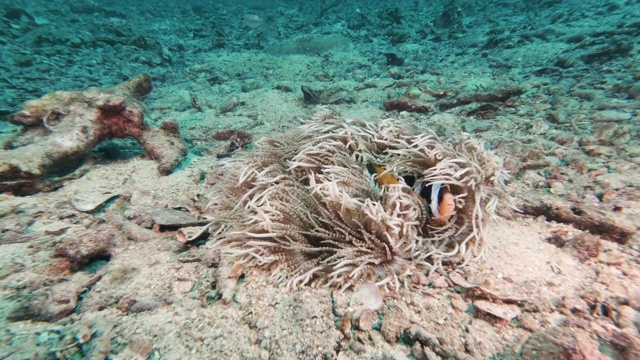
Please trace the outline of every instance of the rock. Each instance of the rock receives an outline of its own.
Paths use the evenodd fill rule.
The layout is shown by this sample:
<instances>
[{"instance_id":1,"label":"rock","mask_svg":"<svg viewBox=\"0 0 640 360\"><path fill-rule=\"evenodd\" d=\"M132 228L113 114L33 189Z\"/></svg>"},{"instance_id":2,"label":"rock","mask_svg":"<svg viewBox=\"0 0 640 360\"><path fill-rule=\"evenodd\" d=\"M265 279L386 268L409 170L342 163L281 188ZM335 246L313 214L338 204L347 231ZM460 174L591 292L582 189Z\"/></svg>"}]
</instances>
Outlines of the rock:
<instances>
[{"instance_id":1,"label":"rock","mask_svg":"<svg viewBox=\"0 0 640 360\"><path fill-rule=\"evenodd\" d=\"M15 273L19 272L24 271L25 267L27 267L23 264L13 263L9 263L7 264L3 264L3 265L0 269L0 280L2 280Z\"/></svg>"},{"instance_id":2,"label":"rock","mask_svg":"<svg viewBox=\"0 0 640 360\"><path fill-rule=\"evenodd\" d=\"M563 297L561 305L563 309L563 313L566 315L572 314L570 313L584 315L589 314L590 309L586 301L576 296L570 297Z\"/></svg>"},{"instance_id":3,"label":"rock","mask_svg":"<svg viewBox=\"0 0 640 360\"><path fill-rule=\"evenodd\" d=\"M174 227L178 228L195 226L202 225L206 225L209 221L204 220L199 216L186 212L182 211L164 208L153 211L152 218L155 224L159 226L163 226Z\"/></svg>"},{"instance_id":4,"label":"rock","mask_svg":"<svg viewBox=\"0 0 640 360\"><path fill-rule=\"evenodd\" d=\"M338 87L334 88L320 89L313 89L307 86L301 86L301 89L305 103L312 104L343 104L354 103L355 101L348 91L345 90Z\"/></svg>"},{"instance_id":5,"label":"rock","mask_svg":"<svg viewBox=\"0 0 640 360\"><path fill-rule=\"evenodd\" d=\"M415 360L438 360L442 359L441 357L437 355L434 351L429 348L422 346L419 343L415 342L411 349L411 354Z\"/></svg>"},{"instance_id":6,"label":"rock","mask_svg":"<svg viewBox=\"0 0 640 360\"><path fill-rule=\"evenodd\" d=\"M527 360L551 359L574 360L604 360L608 359L598 349L598 344L586 331L579 329L572 329L565 327L552 327L543 331L533 334L524 345L522 351L522 359Z\"/></svg>"},{"instance_id":7,"label":"rock","mask_svg":"<svg viewBox=\"0 0 640 360\"><path fill-rule=\"evenodd\" d=\"M46 221L35 221L30 227L31 232L40 233L47 235L59 235L63 233L67 229L72 225L62 221L54 221L50 222Z\"/></svg>"},{"instance_id":8,"label":"rock","mask_svg":"<svg viewBox=\"0 0 640 360\"><path fill-rule=\"evenodd\" d=\"M138 313L150 311L155 310L159 306L156 302L145 300L134 300L134 303L128 308L128 312L133 313Z\"/></svg>"},{"instance_id":9,"label":"rock","mask_svg":"<svg viewBox=\"0 0 640 360\"><path fill-rule=\"evenodd\" d=\"M523 313L519 318L520 323L521 327L533 333L540 331L542 327L539 321L532 316L532 315L528 313Z\"/></svg>"},{"instance_id":10,"label":"rock","mask_svg":"<svg viewBox=\"0 0 640 360\"><path fill-rule=\"evenodd\" d=\"M359 317L355 319L356 324L359 330L364 331L370 331L373 327L379 320L378 316L373 312L369 310L363 310L359 315Z\"/></svg>"},{"instance_id":11,"label":"rock","mask_svg":"<svg viewBox=\"0 0 640 360\"><path fill-rule=\"evenodd\" d=\"M616 306L624 304L627 304L636 310L640 311L640 286L622 281L619 279L612 278L606 283L607 287L607 301Z\"/></svg>"},{"instance_id":12,"label":"rock","mask_svg":"<svg viewBox=\"0 0 640 360\"><path fill-rule=\"evenodd\" d=\"M450 300L452 307L458 311L463 312L467 310L468 306L467 304L462 298L459 294L453 294L451 295Z\"/></svg>"},{"instance_id":13,"label":"rock","mask_svg":"<svg viewBox=\"0 0 640 360\"><path fill-rule=\"evenodd\" d=\"M604 189L609 190L619 190L624 188L630 185L629 182L628 175L616 173L608 173L595 177L594 181Z\"/></svg>"},{"instance_id":14,"label":"rock","mask_svg":"<svg viewBox=\"0 0 640 360\"><path fill-rule=\"evenodd\" d=\"M391 344L395 344L400 338L404 332L409 326L409 323L403 311L399 308L394 308L388 313L386 313L382 321L380 331L384 339Z\"/></svg>"},{"instance_id":15,"label":"rock","mask_svg":"<svg viewBox=\"0 0 640 360\"><path fill-rule=\"evenodd\" d=\"M93 229L90 231L78 231L66 234L56 247L54 251L54 256L68 259L71 263L71 269L76 270L88 263L96 259L110 258L112 249L114 245L113 239L115 234L119 232L110 226L103 226L97 230Z\"/></svg>"},{"instance_id":16,"label":"rock","mask_svg":"<svg viewBox=\"0 0 640 360\"><path fill-rule=\"evenodd\" d=\"M200 239L205 238L208 234L209 225L205 225L204 227L192 226L180 228L176 233L176 237L179 242L183 244L196 240Z\"/></svg>"},{"instance_id":17,"label":"rock","mask_svg":"<svg viewBox=\"0 0 640 360\"><path fill-rule=\"evenodd\" d=\"M83 212L93 212L97 210L101 207L107 202L119 196L119 194L108 192L89 192L75 195L71 200L71 204L73 205L76 210Z\"/></svg>"},{"instance_id":18,"label":"rock","mask_svg":"<svg viewBox=\"0 0 640 360\"><path fill-rule=\"evenodd\" d=\"M427 360L427 357L424 351L422 346L418 343L414 343L414 344L411 349L411 354L415 360Z\"/></svg>"},{"instance_id":19,"label":"rock","mask_svg":"<svg viewBox=\"0 0 640 360\"><path fill-rule=\"evenodd\" d=\"M552 194L560 196L566 194L566 190L564 184L561 182L557 181L552 183L549 189L549 192Z\"/></svg>"},{"instance_id":20,"label":"rock","mask_svg":"<svg viewBox=\"0 0 640 360\"><path fill-rule=\"evenodd\" d=\"M429 332L425 329L421 327L416 325L411 327L408 331L411 337L412 341L417 341L422 345L426 347L433 348L439 347L440 343L436 335Z\"/></svg>"},{"instance_id":21,"label":"rock","mask_svg":"<svg viewBox=\"0 0 640 360\"><path fill-rule=\"evenodd\" d=\"M622 253L618 251L612 251L608 252L601 252L598 256L598 261L604 264L614 266L618 266L623 264L627 261L627 257Z\"/></svg>"},{"instance_id":22,"label":"rock","mask_svg":"<svg viewBox=\"0 0 640 360\"><path fill-rule=\"evenodd\" d=\"M151 91L152 87L150 77L144 74L109 89L90 88L82 92L57 91L24 103L21 110L8 119L12 123L24 128L8 142L0 163L0 191L8 191L27 195L44 190L52 190L42 182L51 181L56 187L55 177L74 171L90 151L101 142L110 139L132 137L140 144L148 156L158 162L158 171L162 174L169 174L182 160L188 151L180 137L166 128L176 128L176 126L152 127L145 123L143 109L140 99Z\"/></svg>"},{"instance_id":23,"label":"rock","mask_svg":"<svg viewBox=\"0 0 640 360\"><path fill-rule=\"evenodd\" d=\"M626 328L622 330L613 334L610 341L611 345L617 350L621 353L620 359L640 359L640 337L636 329Z\"/></svg>"},{"instance_id":24,"label":"rock","mask_svg":"<svg viewBox=\"0 0 640 360\"><path fill-rule=\"evenodd\" d=\"M437 355L434 351L428 348L422 347L426 360L437 360L441 359L441 357Z\"/></svg>"},{"instance_id":25,"label":"rock","mask_svg":"<svg viewBox=\"0 0 640 360\"><path fill-rule=\"evenodd\" d=\"M483 300L477 300L472 304L479 310L483 312L494 316L503 320L510 321L516 318L521 314L521 310L517 305L503 304L497 304L489 301Z\"/></svg>"},{"instance_id":26,"label":"rock","mask_svg":"<svg viewBox=\"0 0 640 360\"><path fill-rule=\"evenodd\" d=\"M609 145L611 140L614 136L615 133L618 128L618 126L612 123L608 123L603 125L596 129L593 133L593 137L600 140L601 145Z\"/></svg>"},{"instance_id":27,"label":"rock","mask_svg":"<svg viewBox=\"0 0 640 360\"><path fill-rule=\"evenodd\" d=\"M628 297L629 306L638 311L640 311L640 286L637 285L633 285L628 287L629 299Z\"/></svg>"},{"instance_id":28,"label":"rock","mask_svg":"<svg viewBox=\"0 0 640 360\"><path fill-rule=\"evenodd\" d=\"M128 344L123 353L121 358L134 359L146 359L150 356L153 351L153 344L148 341L140 339L132 339Z\"/></svg>"},{"instance_id":29,"label":"rock","mask_svg":"<svg viewBox=\"0 0 640 360\"><path fill-rule=\"evenodd\" d=\"M358 355L366 353L367 350L365 346L362 344L358 342L353 342L350 346L351 351Z\"/></svg>"},{"instance_id":30,"label":"rock","mask_svg":"<svg viewBox=\"0 0 640 360\"><path fill-rule=\"evenodd\" d=\"M567 327L573 329L580 329L587 330L590 328L590 324L589 320L586 319L584 315L576 315L572 314L564 318L562 322L561 321L562 326Z\"/></svg>"},{"instance_id":31,"label":"rock","mask_svg":"<svg viewBox=\"0 0 640 360\"><path fill-rule=\"evenodd\" d=\"M182 281L178 280L180 281L174 281L173 286L173 290L175 293L182 294L186 294L190 293L193 288L194 288L195 282L191 281Z\"/></svg>"},{"instance_id":32,"label":"rock","mask_svg":"<svg viewBox=\"0 0 640 360\"><path fill-rule=\"evenodd\" d=\"M606 146L596 145L591 145L589 146L584 146L583 149L586 154L592 157L611 157L616 155L616 151L615 148Z\"/></svg>"},{"instance_id":33,"label":"rock","mask_svg":"<svg viewBox=\"0 0 640 360\"><path fill-rule=\"evenodd\" d=\"M423 273L421 272L417 272L412 275L411 279L413 283L418 284L423 286L427 285L429 281L427 276Z\"/></svg>"},{"instance_id":34,"label":"rock","mask_svg":"<svg viewBox=\"0 0 640 360\"><path fill-rule=\"evenodd\" d=\"M451 272L453 273L449 274L449 279L456 285L465 288L473 287L474 285L469 283L464 279L460 273L456 272Z\"/></svg>"},{"instance_id":35,"label":"rock","mask_svg":"<svg viewBox=\"0 0 640 360\"><path fill-rule=\"evenodd\" d=\"M627 328L631 328L635 327L640 329L640 312L627 305L618 306L616 310L618 314L616 321L616 324L622 329Z\"/></svg>"},{"instance_id":36,"label":"rock","mask_svg":"<svg viewBox=\"0 0 640 360\"><path fill-rule=\"evenodd\" d=\"M448 286L448 284L445 278L439 275L435 275L433 281L433 287L436 288L447 288Z\"/></svg>"},{"instance_id":37,"label":"rock","mask_svg":"<svg viewBox=\"0 0 640 360\"><path fill-rule=\"evenodd\" d=\"M96 331L91 328L91 324L87 322L81 322L76 324L73 328L75 334L74 338L78 341L79 344L86 344L93 336Z\"/></svg>"},{"instance_id":38,"label":"rock","mask_svg":"<svg viewBox=\"0 0 640 360\"><path fill-rule=\"evenodd\" d=\"M82 288L79 284L71 282L66 282L52 286L47 293L46 298L40 298L42 301L35 306L41 306L41 310L39 318L46 321L56 321L65 317L73 312L76 307Z\"/></svg>"},{"instance_id":39,"label":"rock","mask_svg":"<svg viewBox=\"0 0 640 360\"><path fill-rule=\"evenodd\" d=\"M616 110L604 110L602 111L598 111L594 113L591 117L593 121L600 122L625 122L632 118L632 114Z\"/></svg>"},{"instance_id":40,"label":"rock","mask_svg":"<svg viewBox=\"0 0 640 360\"><path fill-rule=\"evenodd\" d=\"M295 38L286 40L279 43L268 46L263 50L267 53L274 55L282 55L301 54L312 55L321 54L332 50L335 51L342 51L346 50L350 47L351 43L350 39L341 35L335 34L322 35L318 34L304 34Z\"/></svg>"},{"instance_id":41,"label":"rock","mask_svg":"<svg viewBox=\"0 0 640 360\"><path fill-rule=\"evenodd\" d=\"M465 336L465 346L469 349L470 355L474 358L483 359L487 359L502 350L500 337L490 323L480 319L472 319L471 323L467 326L467 333Z\"/></svg>"},{"instance_id":42,"label":"rock","mask_svg":"<svg viewBox=\"0 0 640 360\"><path fill-rule=\"evenodd\" d=\"M358 287L354 292L351 298L350 303L350 307L354 309L356 313L360 311L368 310L371 311L377 311L381 309L384 305L383 296L379 288L375 285L371 283L367 283Z\"/></svg>"},{"instance_id":43,"label":"rock","mask_svg":"<svg viewBox=\"0 0 640 360\"><path fill-rule=\"evenodd\" d=\"M73 282L63 282L52 286L39 289L27 295L25 301L17 307L12 310L7 317L8 320L13 321L31 320L53 322L61 319L72 313L76 307L80 294L82 290L82 286Z\"/></svg>"},{"instance_id":44,"label":"rock","mask_svg":"<svg viewBox=\"0 0 640 360\"><path fill-rule=\"evenodd\" d=\"M186 251L179 254L177 260L182 263L187 263L202 262L205 257L206 259L206 255L202 254L204 253L200 251L194 251L192 248L190 251Z\"/></svg>"}]
</instances>

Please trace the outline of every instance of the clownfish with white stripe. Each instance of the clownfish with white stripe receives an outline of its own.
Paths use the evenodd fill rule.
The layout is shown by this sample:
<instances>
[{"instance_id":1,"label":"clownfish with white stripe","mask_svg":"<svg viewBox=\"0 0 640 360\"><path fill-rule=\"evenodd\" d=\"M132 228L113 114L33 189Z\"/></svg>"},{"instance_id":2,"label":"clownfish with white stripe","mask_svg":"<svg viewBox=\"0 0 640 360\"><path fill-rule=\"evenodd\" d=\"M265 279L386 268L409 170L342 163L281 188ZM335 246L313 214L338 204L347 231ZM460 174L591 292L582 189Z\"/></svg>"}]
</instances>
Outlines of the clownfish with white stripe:
<instances>
[{"instance_id":1,"label":"clownfish with white stripe","mask_svg":"<svg viewBox=\"0 0 640 360\"><path fill-rule=\"evenodd\" d=\"M411 187L422 199L429 214L433 219L442 222L448 222L455 214L455 197L451 192L449 187L440 182L437 182L426 185L420 183L416 184L414 176L405 176L403 179L407 185ZM368 164L367 169L374 177L379 186L398 184L401 182L395 176L388 172L386 172L384 167L374 164Z\"/></svg>"},{"instance_id":2,"label":"clownfish with white stripe","mask_svg":"<svg viewBox=\"0 0 640 360\"><path fill-rule=\"evenodd\" d=\"M429 212L433 218L445 221L446 223L455 213L455 198L447 186L440 182L430 184L426 187L428 196L427 198L427 202L429 206Z\"/></svg>"}]
</instances>

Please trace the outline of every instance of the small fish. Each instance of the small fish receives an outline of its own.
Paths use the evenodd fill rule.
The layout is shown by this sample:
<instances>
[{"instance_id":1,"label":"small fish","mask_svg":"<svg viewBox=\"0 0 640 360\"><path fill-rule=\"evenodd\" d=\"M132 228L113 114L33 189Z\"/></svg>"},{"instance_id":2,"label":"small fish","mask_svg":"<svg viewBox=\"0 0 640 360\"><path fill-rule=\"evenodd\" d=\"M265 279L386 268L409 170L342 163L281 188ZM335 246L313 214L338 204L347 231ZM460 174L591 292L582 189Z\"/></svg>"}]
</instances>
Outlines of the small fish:
<instances>
[{"instance_id":1,"label":"small fish","mask_svg":"<svg viewBox=\"0 0 640 360\"><path fill-rule=\"evenodd\" d=\"M425 198L429 206L428 208L429 212L434 219L442 220L446 222L455 214L455 196L450 192L449 188L445 186L440 182L436 182L428 185L426 188L426 194Z\"/></svg>"},{"instance_id":2,"label":"small fish","mask_svg":"<svg viewBox=\"0 0 640 360\"><path fill-rule=\"evenodd\" d=\"M412 187L414 191L422 198L429 213L433 219L447 223L455 214L455 197L451 192L449 187L440 182L431 183L426 186L423 184L416 184L416 179L412 176L407 176L403 178L408 186ZM367 169L374 177L377 182L380 186L399 184L400 180L390 173L383 167L375 164L369 163Z\"/></svg>"},{"instance_id":3,"label":"small fish","mask_svg":"<svg viewBox=\"0 0 640 360\"><path fill-rule=\"evenodd\" d=\"M390 173L385 173L385 168L375 164L367 164L367 169L371 174L375 174L375 179L380 186L389 185L399 184L399 180L394 176Z\"/></svg>"},{"instance_id":4,"label":"small fish","mask_svg":"<svg viewBox=\"0 0 640 360\"><path fill-rule=\"evenodd\" d=\"M263 19L256 14L250 13L245 13L242 19L242 23L250 28L254 29L260 27L264 23Z\"/></svg>"}]
</instances>

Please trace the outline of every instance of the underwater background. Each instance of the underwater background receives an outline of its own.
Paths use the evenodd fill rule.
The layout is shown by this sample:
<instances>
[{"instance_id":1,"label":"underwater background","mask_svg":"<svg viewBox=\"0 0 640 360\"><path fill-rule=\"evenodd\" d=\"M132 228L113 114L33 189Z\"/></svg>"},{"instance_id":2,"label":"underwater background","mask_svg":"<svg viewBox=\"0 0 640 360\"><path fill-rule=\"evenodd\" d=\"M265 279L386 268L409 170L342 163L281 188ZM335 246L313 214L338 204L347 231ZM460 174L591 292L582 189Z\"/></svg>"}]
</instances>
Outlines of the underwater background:
<instances>
[{"instance_id":1,"label":"underwater background","mask_svg":"<svg viewBox=\"0 0 640 360\"><path fill-rule=\"evenodd\" d=\"M640 239L638 232L640 213L640 2L632 0L478 1L337 1L122 1L0 0L0 335L0 359L640 359ZM222 211L210 204L227 169L275 144L311 143L322 133L312 122L330 120L347 126L392 118L413 133L433 132L446 149L466 132L502 160L498 168L511 174L507 185L487 182L487 192L507 193L510 200L491 209L498 216L486 220L486 254L470 263L445 258L438 270L405 272L394 287L364 283L344 291L330 287L303 286L292 291L272 277L273 268L247 265L212 248L207 235L218 236L210 221ZM388 167L398 183L407 177ZM443 199L421 198L430 207ZM486 174L486 164L469 155ZM363 178L377 180L375 171Z\"/></svg>"}]
</instances>

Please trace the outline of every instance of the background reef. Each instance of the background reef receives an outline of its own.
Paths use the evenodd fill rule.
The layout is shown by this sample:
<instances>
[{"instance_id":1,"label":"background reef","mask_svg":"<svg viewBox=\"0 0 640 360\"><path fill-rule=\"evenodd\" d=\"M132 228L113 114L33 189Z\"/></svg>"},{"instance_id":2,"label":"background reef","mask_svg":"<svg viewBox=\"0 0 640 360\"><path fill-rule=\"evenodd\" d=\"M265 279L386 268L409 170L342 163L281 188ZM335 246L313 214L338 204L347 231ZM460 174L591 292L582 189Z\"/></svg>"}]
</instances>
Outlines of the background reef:
<instances>
[{"instance_id":1,"label":"background reef","mask_svg":"<svg viewBox=\"0 0 640 360\"><path fill-rule=\"evenodd\" d=\"M146 72L155 88L141 100L145 122L157 128L163 123L177 124L189 153L173 174L160 177L156 164L135 140L107 140L87 155L83 164L58 190L21 197L9 192L0 197L0 359L145 358L266 358L565 359L639 358L640 278L638 225L640 189L640 61L638 53L640 6L637 1L345 1L60 1L0 1L0 138L3 148L22 129L6 120L26 102L56 91L83 91L92 85L107 89ZM260 269L244 268L204 246L200 229L209 222L203 211L221 174L220 159L251 151L254 139L281 137L322 107L328 107L345 119L373 120L391 118L449 140L467 131L501 157L512 178L507 191L522 212L505 214L487 226L487 257L461 270L412 275L398 292L364 286L345 293L309 288L287 292Z\"/></svg>"}]
</instances>

